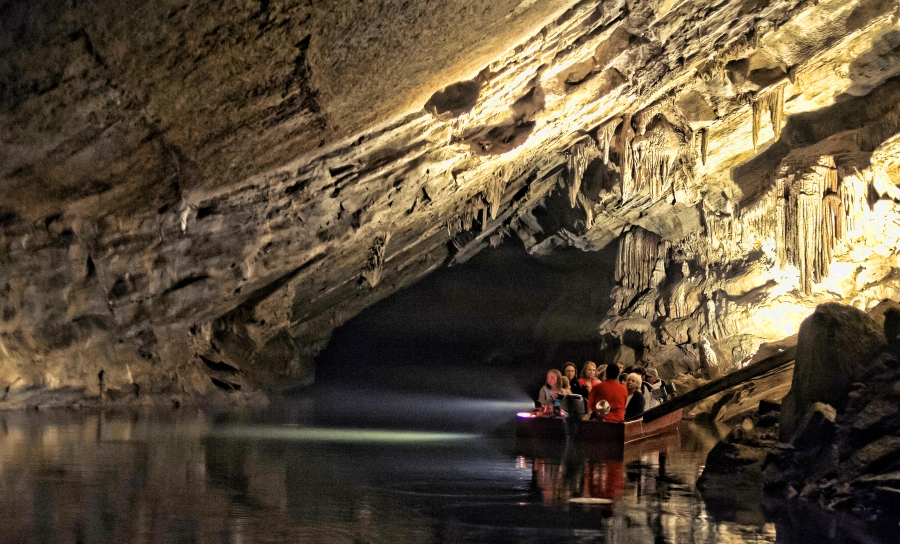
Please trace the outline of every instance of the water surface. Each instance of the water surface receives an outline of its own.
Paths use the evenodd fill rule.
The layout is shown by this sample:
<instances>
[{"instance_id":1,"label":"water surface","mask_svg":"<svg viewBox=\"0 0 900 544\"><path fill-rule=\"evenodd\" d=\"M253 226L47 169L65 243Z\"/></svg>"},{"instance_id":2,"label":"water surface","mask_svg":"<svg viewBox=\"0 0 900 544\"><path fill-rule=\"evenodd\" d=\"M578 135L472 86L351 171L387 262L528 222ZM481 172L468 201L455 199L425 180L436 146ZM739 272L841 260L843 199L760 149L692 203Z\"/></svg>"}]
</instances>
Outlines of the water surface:
<instances>
[{"instance_id":1,"label":"water surface","mask_svg":"<svg viewBox=\"0 0 900 544\"><path fill-rule=\"evenodd\" d=\"M715 437L705 429L687 424L676 434L626 450L624 458L610 459L598 452L556 444L533 445L515 444L508 425L516 404L458 399L397 399L397 406L355 404L353 418L339 412L327 396L294 400L261 415L211 415L193 410L143 413L21 412L0 414L0 542L5 543L179 543L319 542L324 543L545 542L661 542L684 543L800 541L791 527L766 520L764 513L751 507L736 520L713 519L694 485Z\"/></svg>"}]
</instances>

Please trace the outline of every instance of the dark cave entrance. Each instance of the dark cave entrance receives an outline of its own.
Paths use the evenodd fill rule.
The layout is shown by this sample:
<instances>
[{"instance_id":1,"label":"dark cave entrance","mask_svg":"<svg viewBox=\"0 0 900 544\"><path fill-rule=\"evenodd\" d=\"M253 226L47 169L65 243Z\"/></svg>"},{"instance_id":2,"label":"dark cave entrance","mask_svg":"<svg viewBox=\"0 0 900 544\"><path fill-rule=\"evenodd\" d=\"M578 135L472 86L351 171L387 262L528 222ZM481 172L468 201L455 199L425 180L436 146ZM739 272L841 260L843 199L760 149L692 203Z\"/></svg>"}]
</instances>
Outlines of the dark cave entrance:
<instances>
[{"instance_id":1,"label":"dark cave entrance","mask_svg":"<svg viewBox=\"0 0 900 544\"><path fill-rule=\"evenodd\" d=\"M614 244L600 252L586 252L573 248L556 251L548 258L534 258L519 244L509 242L495 249L485 249L464 264L439 270L365 310L333 332L329 345L316 360L316 383L325 386L345 384L349 387L494 398L520 398L537 393L548 368L560 368L569 360L580 367L586 360L603 361L602 342L597 327L611 306L610 290L614 285L613 272L616 252Z\"/></svg>"}]
</instances>

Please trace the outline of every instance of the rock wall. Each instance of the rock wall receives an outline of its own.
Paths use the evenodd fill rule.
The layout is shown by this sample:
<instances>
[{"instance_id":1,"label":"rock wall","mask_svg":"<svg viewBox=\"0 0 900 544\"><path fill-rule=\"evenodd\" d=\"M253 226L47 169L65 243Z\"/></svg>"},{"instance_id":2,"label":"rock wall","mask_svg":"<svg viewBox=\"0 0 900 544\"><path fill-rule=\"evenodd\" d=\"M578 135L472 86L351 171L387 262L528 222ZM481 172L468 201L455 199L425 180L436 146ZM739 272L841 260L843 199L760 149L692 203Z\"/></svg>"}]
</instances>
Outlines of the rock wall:
<instances>
[{"instance_id":1,"label":"rock wall","mask_svg":"<svg viewBox=\"0 0 900 544\"><path fill-rule=\"evenodd\" d=\"M0 249L0 379L13 393L70 386L97 397L105 390L194 397L310 383L314 359L333 329L363 309L441 266L459 263L515 234L534 255L550 255L561 245L590 251L621 243L615 313L598 326L602 334L658 364L692 359L703 335L726 371L752 355L761 341L784 336L820 301L843 301L861 308L898 293L897 248L882 241L898 239L897 139L900 130L896 17L891 4L877 0L675 2L607 1L493 3L479 11L467 2L388 2L380 6L278 2L208 4L184 1L123 7L101 0L74 5L16 0L0 5Z\"/></svg>"}]
</instances>

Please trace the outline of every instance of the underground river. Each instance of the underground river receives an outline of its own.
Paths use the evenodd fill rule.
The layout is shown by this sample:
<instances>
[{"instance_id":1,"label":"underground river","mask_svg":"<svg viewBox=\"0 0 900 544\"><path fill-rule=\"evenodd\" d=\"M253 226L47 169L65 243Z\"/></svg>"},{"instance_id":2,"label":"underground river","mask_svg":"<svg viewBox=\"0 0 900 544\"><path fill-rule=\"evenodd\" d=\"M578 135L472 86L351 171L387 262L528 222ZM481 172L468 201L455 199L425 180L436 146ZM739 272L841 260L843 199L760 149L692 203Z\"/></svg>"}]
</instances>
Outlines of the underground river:
<instances>
[{"instance_id":1,"label":"underground river","mask_svg":"<svg viewBox=\"0 0 900 544\"><path fill-rule=\"evenodd\" d=\"M608 459L598 452L559 445L526 446L513 441L511 420L516 409L528 407L528 402L479 400L406 394L392 395L393 402L375 402L358 392L352 411L327 387L276 402L263 412L243 415L203 413L194 409L148 412L29 411L0 413L0 543L196 542L201 543L298 542L346 543L515 542L803 542L815 537L819 542L878 541L876 534L842 533L839 521L795 512L790 508L763 509L751 492L732 504L707 504L694 486L716 433L692 422L683 422L679 432L626 450L624 459Z\"/></svg>"}]
</instances>

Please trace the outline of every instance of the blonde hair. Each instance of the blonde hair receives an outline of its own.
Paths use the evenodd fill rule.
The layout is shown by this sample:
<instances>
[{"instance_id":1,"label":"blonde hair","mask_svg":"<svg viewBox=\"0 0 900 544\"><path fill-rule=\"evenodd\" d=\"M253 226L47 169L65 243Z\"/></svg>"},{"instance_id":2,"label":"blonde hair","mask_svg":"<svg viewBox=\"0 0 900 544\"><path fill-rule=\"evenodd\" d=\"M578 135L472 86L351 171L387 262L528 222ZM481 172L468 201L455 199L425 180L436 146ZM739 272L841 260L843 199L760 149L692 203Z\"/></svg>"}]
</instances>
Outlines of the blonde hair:
<instances>
[{"instance_id":1,"label":"blonde hair","mask_svg":"<svg viewBox=\"0 0 900 544\"><path fill-rule=\"evenodd\" d=\"M581 375L582 378L587 378L586 372L589 365L594 365L595 369L597 368L597 364L592 361L586 361L582 368Z\"/></svg>"}]
</instances>

